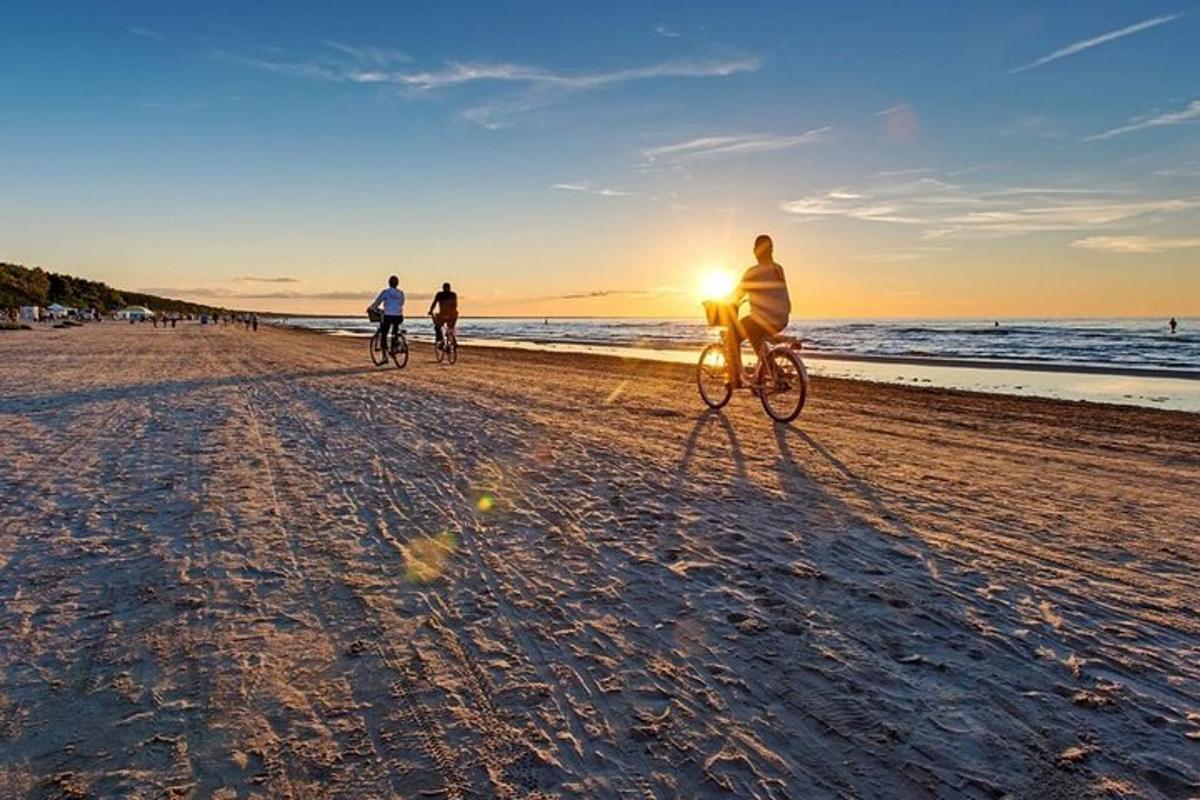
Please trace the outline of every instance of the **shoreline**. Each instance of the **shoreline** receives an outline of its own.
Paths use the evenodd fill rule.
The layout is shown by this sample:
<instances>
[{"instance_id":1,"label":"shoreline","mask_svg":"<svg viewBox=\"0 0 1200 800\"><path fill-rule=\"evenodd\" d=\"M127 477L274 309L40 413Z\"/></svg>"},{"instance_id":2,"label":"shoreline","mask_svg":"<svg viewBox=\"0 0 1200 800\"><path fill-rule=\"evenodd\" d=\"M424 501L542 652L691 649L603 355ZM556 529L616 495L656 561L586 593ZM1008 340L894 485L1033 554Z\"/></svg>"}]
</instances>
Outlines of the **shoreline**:
<instances>
[{"instance_id":1,"label":"shoreline","mask_svg":"<svg viewBox=\"0 0 1200 800\"><path fill-rule=\"evenodd\" d=\"M1200 380L1200 368L1194 369L1159 367L1144 367L1020 359L979 359L967 357L847 353L841 352L803 349L799 352L805 359L936 367L1004 370L1189 380ZM628 351L645 360L661 360L656 354L696 354L704 344L655 347L632 344L606 344L566 338L537 340L511 340L477 339L476 343L491 347L509 347L515 349L558 348L595 348ZM273 321L274 326L329 336L364 337L369 335L366 331L325 330ZM419 341L433 338L430 334L409 335ZM573 352L590 352L584 349Z\"/></svg>"},{"instance_id":2,"label":"shoreline","mask_svg":"<svg viewBox=\"0 0 1200 800\"><path fill-rule=\"evenodd\" d=\"M929 359L879 356L845 356L801 350L800 354L814 377L914 388L934 388L980 394L1142 408L1200 414L1200 369L1182 377L1169 370L1113 369L1080 370L1070 366L1046 365L1033 362L1027 369L996 362L977 362L967 359ZM524 342L503 340L470 339L461 347L531 353L596 356L614 359L692 366L700 349L652 349L621 346ZM301 326L274 324L276 328L332 339L365 339L367 334L320 330ZM410 336L410 342L427 343L432 336Z\"/></svg>"}]
</instances>

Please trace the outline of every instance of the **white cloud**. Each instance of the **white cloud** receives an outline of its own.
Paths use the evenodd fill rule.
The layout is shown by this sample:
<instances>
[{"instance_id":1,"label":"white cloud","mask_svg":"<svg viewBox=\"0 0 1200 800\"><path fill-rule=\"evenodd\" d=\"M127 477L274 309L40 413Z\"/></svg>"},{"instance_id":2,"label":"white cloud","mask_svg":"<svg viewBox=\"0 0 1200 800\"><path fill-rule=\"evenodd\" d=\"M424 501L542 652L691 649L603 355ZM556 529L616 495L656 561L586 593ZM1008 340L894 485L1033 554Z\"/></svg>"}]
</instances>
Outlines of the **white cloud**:
<instances>
[{"instance_id":1,"label":"white cloud","mask_svg":"<svg viewBox=\"0 0 1200 800\"><path fill-rule=\"evenodd\" d=\"M670 29L664 24L660 24L654 28L655 33L666 38L677 38L682 35L678 32Z\"/></svg>"},{"instance_id":2,"label":"white cloud","mask_svg":"<svg viewBox=\"0 0 1200 800\"><path fill-rule=\"evenodd\" d=\"M1163 15L1142 21L1126 27L1066 46L1025 65L1009 70L1009 74L1014 74L1037 68L1049 63L1078 53L1096 46L1170 22L1181 17L1180 13Z\"/></svg>"},{"instance_id":3,"label":"white cloud","mask_svg":"<svg viewBox=\"0 0 1200 800\"><path fill-rule=\"evenodd\" d=\"M1044 232L1102 230L1200 209L1200 197L1140 198L1121 191L1021 186L971 190L928 177L913 181L862 188L841 188L784 202L780 209L805 219L840 218L869 222L924 226L923 239L962 238L988 238Z\"/></svg>"},{"instance_id":4,"label":"white cloud","mask_svg":"<svg viewBox=\"0 0 1200 800\"><path fill-rule=\"evenodd\" d=\"M409 62L413 60L409 54L398 50L367 45L351 45L331 40L324 41L326 47L342 53L360 62L381 65L387 65L400 62Z\"/></svg>"},{"instance_id":5,"label":"white cloud","mask_svg":"<svg viewBox=\"0 0 1200 800\"><path fill-rule=\"evenodd\" d=\"M369 290L357 291L300 292L296 291L242 292L221 287L145 287L137 291L164 297L196 297L227 300L266 300L270 299L283 300L299 299L308 300L352 300L375 297L376 291ZM409 293L410 298L419 296Z\"/></svg>"},{"instance_id":6,"label":"white cloud","mask_svg":"<svg viewBox=\"0 0 1200 800\"><path fill-rule=\"evenodd\" d=\"M1156 127L1171 126L1200 120L1200 99L1191 101L1184 109L1171 112L1166 112L1151 116L1147 116L1131 119L1128 124L1097 134L1086 137L1086 141L1094 141L1106 139L1132 132Z\"/></svg>"},{"instance_id":7,"label":"white cloud","mask_svg":"<svg viewBox=\"0 0 1200 800\"><path fill-rule=\"evenodd\" d=\"M1123 254L1141 254L1158 253L1173 250L1200 248L1200 237L1162 237L1140 236L1095 236L1073 241L1071 246L1076 248Z\"/></svg>"},{"instance_id":8,"label":"white cloud","mask_svg":"<svg viewBox=\"0 0 1200 800\"><path fill-rule=\"evenodd\" d=\"M299 283L301 279L287 276L268 276L244 275L233 278L235 282L281 283Z\"/></svg>"},{"instance_id":9,"label":"white cloud","mask_svg":"<svg viewBox=\"0 0 1200 800\"><path fill-rule=\"evenodd\" d=\"M690 161L714 157L775 151L826 140L833 128L826 126L799 134L791 135L778 135L762 134L702 137L646 150L643 154L648 162L666 158L678 161Z\"/></svg>"},{"instance_id":10,"label":"white cloud","mask_svg":"<svg viewBox=\"0 0 1200 800\"><path fill-rule=\"evenodd\" d=\"M581 193L588 193L606 197L620 197L635 196L635 192L609 187L602 187L592 188L586 183L565 182L553 184L551 188L559 190Z\"/></svg>"},{"instance_id":11,"label":"white cloud","mask_svg":"<svg viewBox=\"0 0 1200 800\"><path fill-rule=\"evenodd\" d=\"M758 70L762 61L755 57L719 60L673 60L642 67L591 73L564 74L540 67L506 62L449 62L439 69L418 71L367 69L359 64L337 63L322 59L305 62L280 62L261 59L234 57L239 63L279 74L337 82L389 84L420 90L431 90L478 82L515 83L581 90L634 81L668 78L721 77Z\"/></svg>"}]
</instances>

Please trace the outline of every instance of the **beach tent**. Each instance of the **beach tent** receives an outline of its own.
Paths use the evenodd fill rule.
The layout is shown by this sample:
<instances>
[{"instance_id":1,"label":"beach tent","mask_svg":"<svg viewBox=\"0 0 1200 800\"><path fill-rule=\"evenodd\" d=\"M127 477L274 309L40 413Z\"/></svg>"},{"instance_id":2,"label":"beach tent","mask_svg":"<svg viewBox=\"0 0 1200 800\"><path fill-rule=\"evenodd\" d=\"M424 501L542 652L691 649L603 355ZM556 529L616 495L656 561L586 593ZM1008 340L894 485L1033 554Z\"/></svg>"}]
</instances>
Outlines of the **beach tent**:
<instances>
[{"instance_id":1,"label":"beach tent","mask_svg":"<svg viewBox=\"0 0 1200 800\"><path fill-rule=\"evenodd\" d=\"M118 312L118 318L123 319L141 320L152 317L154 312L144 306L130 306Z\"/></svg>"},{"instance_id":2,"label":"beach tent","mask_svg":"<svg viewBox=\"0 0 1200 800\"><path fill-rule=\"evenodd\" d=\"M40 318L40 310L38 306L20 306L20 319L23 321L38 321Z\"/></svg>"},{"instance_id":3,"label":"beach tent","mask_svg":"<svg viewBox=\"0 0 1200 800\"><path fill-rule=\"evenodd\" d=\"M54 317L63 317L67 315L70 310L69 308L57 303L53 303L46 307L46 311Z\"/></svg>"}]
</instances>

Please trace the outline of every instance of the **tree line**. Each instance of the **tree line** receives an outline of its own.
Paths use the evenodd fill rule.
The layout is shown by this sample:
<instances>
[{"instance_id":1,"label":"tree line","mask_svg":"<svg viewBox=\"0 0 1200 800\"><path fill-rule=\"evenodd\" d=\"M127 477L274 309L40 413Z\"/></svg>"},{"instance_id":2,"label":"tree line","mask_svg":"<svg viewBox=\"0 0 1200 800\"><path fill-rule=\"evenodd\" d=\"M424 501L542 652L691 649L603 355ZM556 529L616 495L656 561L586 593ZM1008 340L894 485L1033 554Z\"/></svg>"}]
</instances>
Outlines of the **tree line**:
<instances>
[{"instance_id":1,"label":"tree line","mask_svg":"<svg viewBox=\"0 0 1200 800\"><path fill-rule=\"evenodd\" d=\"M231 310L141 293L115 289L102 282L47 271L37 267L30 268L15 264L0 262L0 308L26 305L47 306L55 302L68 307L83 308L94 307L106 312L117 310L132 305L144 305L157 312L172 312L184 314L204 314L227 313Z\"/></svg>"}]
</instances>

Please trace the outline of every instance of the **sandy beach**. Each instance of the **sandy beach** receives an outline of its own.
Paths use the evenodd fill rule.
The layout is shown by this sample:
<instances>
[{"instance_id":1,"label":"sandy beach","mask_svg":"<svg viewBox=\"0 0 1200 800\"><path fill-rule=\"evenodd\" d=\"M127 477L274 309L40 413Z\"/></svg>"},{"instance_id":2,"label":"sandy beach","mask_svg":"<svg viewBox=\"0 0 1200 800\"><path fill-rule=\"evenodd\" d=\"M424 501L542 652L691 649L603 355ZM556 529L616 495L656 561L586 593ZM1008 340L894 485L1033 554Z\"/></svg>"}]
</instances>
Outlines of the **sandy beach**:
<instances>
[{"instance_id":1,"label":"sandy beach","mask_svg":"<svg viewBox=\"0 0 1200 800\"><path fill-rule=\"evenodd\" d=\"M819 379L797 424L774 427L751 396L737 396L722 415L705 414L687 366L467 347L456 367L435 365L430 345L417 345L407 370L370 367L363 341L286 330L105 324L0 335L0 797L405 798L1189 798L1200 794L1200 415Z\"/></svg>"}]
</instances>

